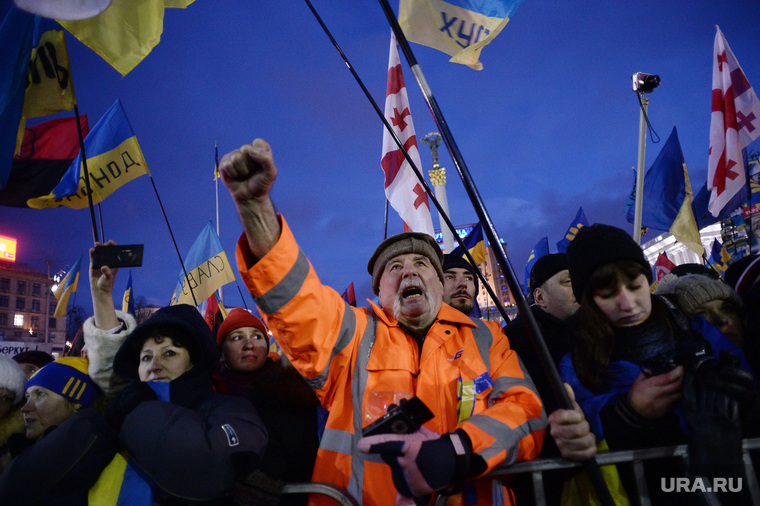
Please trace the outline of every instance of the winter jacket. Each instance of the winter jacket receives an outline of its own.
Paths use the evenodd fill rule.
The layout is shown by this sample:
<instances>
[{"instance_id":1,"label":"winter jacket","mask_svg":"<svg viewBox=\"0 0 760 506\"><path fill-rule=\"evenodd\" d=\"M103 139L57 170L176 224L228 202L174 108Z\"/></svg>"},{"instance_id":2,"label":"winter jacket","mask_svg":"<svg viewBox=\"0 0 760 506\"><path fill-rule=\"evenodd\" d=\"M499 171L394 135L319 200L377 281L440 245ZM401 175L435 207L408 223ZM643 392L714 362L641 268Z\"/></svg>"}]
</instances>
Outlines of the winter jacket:
<instances>
[{"instance_id":1,"label":"winter jacket","mask_svg":"<svg viewBox=\"0 0 760 506\"><path fill-rule=\"evenodd\" d=\"M268 443L261 462L261 470L272 478L286 482L310 482L319 443L318 436L317 410L319 402L314 392L293 367L280 360L267 359L262 369L251 372L237 372L230 369L221 361L214 372L214 385L217 392L246 398L253 404L265 424L268 434Z\"/></svg>"},{"instance_id":2,"label":"winter jacket","mask_svg":"<svg viewBox=\"0 0 760 506\"><path fill-rule=\"evenodd\" d=\"M88 318L83 325L84 342L87 348L88 368L88 374L106 397L114 395L126 385L127 381L117 376L113 370L114 357L124 341L136 327L136 322L132 314L116 311L117 319L123 323L123 329L115 333L108 329L100 329L95 326L94 317Z\"/></svg>"},{"instance_id":3,"label":"winter jacket","mask_svg":"<svg viewBox=\"0 0 760 506\"><path fill-rule=\"evenodd\" d=\"M152 482L156 500L170 503L178 501L183 503L215 500L231 494L236 473L248 471L258 464L266 446L267 434L259 415L247 399L213 393L211 375L218 358L218 350L207 325L196 308L186 305L164 307L134 330L117 352L114 362L114 371L126 380L139 381L137 368L140 346L155 325L168 325L181 330L181 344L196 356L192 369L168 383L158 384L154 390L162 386L167 395L158 394L158 399L168 396L167 400L144 400L125 416L118 436L119 444L127 451L136 465ZM113 402L121 401L119 396Z\"/></svg>"},{"instance_id":4,"label":"winter jacket","mask_svg":"<svg viewBox=\"0 0 760 506\"><path fill-rule=\"evenodd\" d=\"M362 504L393 504L396 498L390 467L376 455L365 455L355 449L362 429L384 414L389 404L417 395L435 415L424 427L441 434L462 428L472 441L473 452L486 463L484 474L501 464L534 458L540 451L546 426L546 417L534 386L523 370L506 337L496 323L469 318L450 306L443 304L420 349L414 339L403 331L399 324L374 303L371 308L355 308L345 303L337 292L321 284L306 256L299 248L286 222L282 218L282 232L277 244L262 258L256 261L248 248L245 235L238 241L237 260L242 277L284 352L316 392L329 414L317 458L312 480L330 482L346 490ZM464 486L469 495L477 494L477 504L512 503L509 491L500 486L492 487L491 480L483 479ZM450 499L451 503L462 499L459 494ZM460 401L457 397L458 390L464 391Z\"/></svg>"},{"instance_id":5,"label":"winter jacket","mask_svg":"<svg viewBox=\"0 0 760 506\"><path fill-rule=\"evenodd\" d=\"M0 476L0 504L7 505L23 504L36 505L86 506L89 487L94 485L102 471L113 458L117 450L117 445L110 429L104 424L102 414L91 406L80 410L15 457Z\"/></svg>"}]
</instances>

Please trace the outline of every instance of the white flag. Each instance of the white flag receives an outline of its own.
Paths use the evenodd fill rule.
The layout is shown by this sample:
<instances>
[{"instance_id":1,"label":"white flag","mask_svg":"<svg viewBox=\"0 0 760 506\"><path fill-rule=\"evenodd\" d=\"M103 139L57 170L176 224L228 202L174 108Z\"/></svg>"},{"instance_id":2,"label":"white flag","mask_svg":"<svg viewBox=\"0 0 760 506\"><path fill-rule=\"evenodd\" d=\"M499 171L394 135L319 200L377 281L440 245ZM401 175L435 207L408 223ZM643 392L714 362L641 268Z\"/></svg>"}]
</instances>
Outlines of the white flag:
<instances>
[{"instance_id":1,"label":"white flag","mask_svg":"<svg viewBox=\"0 0 760 506\"><path fill-rule=\"evenodd\" d=\"M385 176L385 192L387 200L403 219L406 228L415 232L422 232L434 236L434 231L427 194L410 165L388 131L384 128L383 133L382 158L381 163ZM417 168L421 171L421 163L405 85L398 54L395 36L391 35L387 91L384 115L403 144Z\"/></svg>"},{"instance_id":2,"label":"white flag","mask_svg":"<svg viewBox=\"0 0 760 506\"><path fill-rule=\"evenodd\" d=\"M760 135L760 102L720 30L716 27L717 31L714 44L714 55L712 85L712 108L710 132L710 150L708 167L707 188L711 192L708 208L713 216L718 216L720 212L747 184L741 150ZM745 202L735 202L736 208Z\"/></svg>"}]
</instances>

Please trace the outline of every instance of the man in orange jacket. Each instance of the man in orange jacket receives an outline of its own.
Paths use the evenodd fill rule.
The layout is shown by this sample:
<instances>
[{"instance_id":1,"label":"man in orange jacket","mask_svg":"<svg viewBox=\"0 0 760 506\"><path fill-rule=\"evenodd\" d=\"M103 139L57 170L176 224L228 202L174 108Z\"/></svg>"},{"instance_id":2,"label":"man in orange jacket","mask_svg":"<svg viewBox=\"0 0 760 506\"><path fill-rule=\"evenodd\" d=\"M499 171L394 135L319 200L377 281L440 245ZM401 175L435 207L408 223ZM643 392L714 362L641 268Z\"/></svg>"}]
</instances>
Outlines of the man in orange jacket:
<instances>
[{"instance_id":1,"label":"man in orange jacket","mask_svg":"<svg viewBox=\"0 0 760 506\"><path fill-rule=\"evenodd\" d=\"M497 324L470 318L442 302L441 251L432 237L417 233L399 234L381 243L367 265L380 305L355 309L344 302L336 291L321 284L306 256L299 248L285 220L275 213L269 194L277 174L270 146L259 139L224 156L219 166L222 178L239 212L244 231L238 243L237 260L241 275L282 349L316 392L329 413L312 480L329 482L345 489L363 504L385 505L403 501L427 504L440 490L449 495L447 504L512 504L510 488L482 477L498 465L535 458L541 450L547 420L535 388ZM435 416L414 434L381 435L362 438L362 429L384 415L388 407L415 396L424 402Z\"/></svg>"}]
</instances>

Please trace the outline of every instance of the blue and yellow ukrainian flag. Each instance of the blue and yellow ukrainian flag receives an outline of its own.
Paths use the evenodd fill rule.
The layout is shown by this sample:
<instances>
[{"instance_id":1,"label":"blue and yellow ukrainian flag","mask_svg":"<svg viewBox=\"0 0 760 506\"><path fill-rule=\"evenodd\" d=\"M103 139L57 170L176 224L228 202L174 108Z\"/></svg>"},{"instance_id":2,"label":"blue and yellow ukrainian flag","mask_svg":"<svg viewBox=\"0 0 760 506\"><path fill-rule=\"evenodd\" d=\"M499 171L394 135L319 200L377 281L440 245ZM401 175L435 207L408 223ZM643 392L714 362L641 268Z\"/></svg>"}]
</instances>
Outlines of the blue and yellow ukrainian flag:
<instances>
[{"instance_id":1,"label":"blue and yellow ukrainian flag","mask_svg":"<svg viewBox=\"0 0 760 506\"><path fill-rule=\"evenodd\" d=\"M75 293L77 289L81 263L81 254L74 265L65 276L54 291L54 295L58 302L55 310L54 317L58 318L63 317L66 313L69 299L72 293Z\"/></svg>"},{"instance_id":2,"label":"blue and yellow ukrainian flag","mask_svg":"<svg viewBox=\"0 0 760 506\"><path fill-rule=\"evenodd\" d=\"M679 241L701 256L704 252L692 206L694 198L675 125L671 134L653 163L644 176L643 203L641 219L641 226L669 232ZM630 207L626 216L628 223L635 223L635 209Z\"/></svg>"},{"instance_id":3,"label":"blue and yellow ukrainian flag","mask_svg":"<svg viewBox=\"0 0 760 506\"><path fill-rule=\"evenodd\" d=\"M466 237L462 241L465 247L469 252L477 266L485 261L485 246L483 228L481 223L478 223ZM461 246L457 246L451 253L452 255L464 257L465 253Z\"/></svg>"},{"instance_id":4,"label":"blue and yellow ukrainian flag","mask_svg":"<svg viewBox=\"0 0 760 506\"><path fill-rule=\"evenodd\" d=\"M399 23L409 41L432 47L452 56L451 62L464 64L476 70L483 69L482 63L478 61L482 48L493 40L508 23L513 13L523 0L401 0L399 7Z\"/></svg>"},{"instance_id":5,"label":"blue and yellow ukrainian flag","mask_svg":"<svg viewBox=\"0 0 760 506\"><path fill-rule=\"evenodd\" d=\"M187 274L187 279L182 271L178 277L178 283L171 304L190 304L196 306L207 300L214 292L226 284L235 281L234 274L220 240L210 220L200 234L191 248L184 263Z\"/></svg>"},{"instance_id":6,"label":"blue and yellow ukrainian flag","mask_svg":"<svg viewBox=\"0 0 760 506\"><path fill-rule=\"evenodd\" d=\"M99 203L121 186L134 179L149 172L144 157L128 119L118 99L91 130L84 143L93 204ZM32 208L49 208L63 206L79 209L89 207L84 178L84 169L81 152L58 184L49 195L28 200L27 205Z\"/></svg>"},{"instance_id":7,"label":"blue and yellow ukrainian flag","mask_svg":"<svg viewBox=\"0 0 760 506\"><path fill-rule=\"evenodd\" d=\"M726 270L732 261L732 257L726 249L720 242L719 240L715 239L712 247L710 261L711 264L720 275L723 276Z\"/></svg>"},{"instance_id":8,"label":"blue and yellow ukrainian flag","mask_svg":"<svg viewBox=\"0 0 760 506\"><path fill-rule=\"evenodd\" d=\"M132 315L135 315L134 300L132 280L132 272L130 271L126 289L124 293L122 304L122 312L128 313Z\"/></svg>"}]
</instances>

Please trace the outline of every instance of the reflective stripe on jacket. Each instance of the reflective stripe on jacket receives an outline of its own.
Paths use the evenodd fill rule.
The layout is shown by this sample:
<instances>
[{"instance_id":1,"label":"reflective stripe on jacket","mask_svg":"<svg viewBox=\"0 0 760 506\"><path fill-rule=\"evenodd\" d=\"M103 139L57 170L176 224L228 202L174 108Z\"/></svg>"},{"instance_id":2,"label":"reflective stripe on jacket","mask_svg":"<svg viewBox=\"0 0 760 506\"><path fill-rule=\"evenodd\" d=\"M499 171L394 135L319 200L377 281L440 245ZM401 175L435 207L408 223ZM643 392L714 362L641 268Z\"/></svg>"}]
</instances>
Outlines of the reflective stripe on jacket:
<instances>
[{"instance_id":1,"label":"reflective stripe on jacket","mask_svg":"<svg viewBox=\"0 0 760 506\"><path fill-rule=\"evenodd\" d=\"M344 489L364 504L394 504L396 495L389 467L376 455L367 455L355 450L363 428L385 413L388 404L417 395L436 415L424 427L442 434L460 428L466 431L472 442L473 449L487 464L486 473L501 464L534 458L539 454L547 424L540 399L531 381L498 324L470 318L444 303L425 338L420 357L416 342L374 303L371 308L354 308L345 303L334 289L321 284L312 266L297 244L285 220L281 218L283 231L276 245L258 262L250 253L244 234L238 243L237 260L241 275L282 349L316 392L329 415L317 458L313 480L330 482ZM502 500L503 488L479 483L477 504L510 503L510 493ZM460 401L457 394L467 391L468 385L474 399Z\"/></svg>"}]
</instances>

